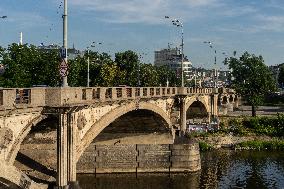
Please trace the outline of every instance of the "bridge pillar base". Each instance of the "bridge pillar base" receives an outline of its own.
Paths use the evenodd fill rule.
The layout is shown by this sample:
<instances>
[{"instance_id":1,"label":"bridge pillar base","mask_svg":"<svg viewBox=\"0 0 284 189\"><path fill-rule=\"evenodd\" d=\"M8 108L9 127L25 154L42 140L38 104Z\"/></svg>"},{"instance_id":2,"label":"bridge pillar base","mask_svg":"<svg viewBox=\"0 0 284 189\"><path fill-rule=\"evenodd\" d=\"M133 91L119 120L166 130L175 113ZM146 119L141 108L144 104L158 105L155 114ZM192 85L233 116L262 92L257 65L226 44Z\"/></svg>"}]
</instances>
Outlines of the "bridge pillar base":
<instances>
[{"instance_id":1,"label":"bridge pillar base","mask_svg":"<svg viewBox=\"0 0 284 189\"><path fill-rule=\"evenodd\" d=\"M54 189L81 189L81 188L78 181L71 181L73 182L68 182L68 185L62 186L54 186Z\"/></svg>"},{"instance_id":2,"label":"bridge pillar base","mask_svg":"<svg viewBox=\"0 0 284 189\"><path fill-rule=\"evenodd\" d=\"M81 188L78 181L71 181L73 182L68 182L69 188L67 189L81 189Z\"/></svg>"},{"instance_id":3,"label":"bridge pillar base","mask_svg":"<svg viewBox=\"0 0 284 189\"><path fill-rule=\"evenodd\" d=\"M69 186L70 185L65 185L67 186L55 186L54 189L70 189Z\"/></svg>"}]
</instances>

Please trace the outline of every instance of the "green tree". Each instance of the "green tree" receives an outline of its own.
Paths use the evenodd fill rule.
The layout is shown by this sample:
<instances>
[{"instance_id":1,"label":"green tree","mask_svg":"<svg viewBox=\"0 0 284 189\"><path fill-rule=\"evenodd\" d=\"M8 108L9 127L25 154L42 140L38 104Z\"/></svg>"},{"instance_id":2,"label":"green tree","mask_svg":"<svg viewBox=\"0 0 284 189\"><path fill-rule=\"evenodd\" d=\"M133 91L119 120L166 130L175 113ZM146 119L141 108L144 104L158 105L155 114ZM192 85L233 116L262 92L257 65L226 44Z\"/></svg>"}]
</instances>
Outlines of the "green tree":
<instances>
[{"instance_id":1,"label":"green tree","mask_svg":"<svg viewBox=\"0 0 284 189\"><path fill-rule=\"evenodd\" d=\"M179 82L180 84L180 79L177 78L176 73L167 66L158 66L160 67L154 66L154 68L156 71L158 75L158 79L157 83L162 86L167 86L167 81L169 82L169 86L178 86Z\"/></svg>"},{"instance_id":2,"label":"green tree","mask_svg":"<svg viewBox=\"0 0 284 189\"><path fill-rule=\"evenodd\" d=\"M252 116L256 116L256 110L257 106L261 105L263 101L264 95L276 89L276 85L271 73L268 68L264 63L262 56L258 56L258 57L253 54L252 55L246 52L238 59L235 57L230 57L227 63L228 63L229 69L232 69L232 77L233 75L232 83L232 87L236 89L236 92L240 94L241 96L246 98L248 102L252 107Z\"/></svg>"},{"instance_id":3,"label":"green tree","mask_svg":"<svg viewBox=\"0 0 284 189\"><path fill-rule=\"evenodd\" d=\"M142 72L139 73L139 60L138 55L134 52L130 50L128 50L128 51L116 53L115 56L115 62L121 71L125 73L125 78L121 78L121 85L136 86L138 85L138 80L139 74Z\"/></svg>"},{"instance_id":4,"label":"green tree","mask_svg":"<svg viewBox=\"0 0 284 189\"><path fill-rule=\"evenodd\" d=\"M106 83L104 83L104 79L110 79L102 77L102 75L101 71L104 64L108 64L109 65L114 63L111 59L110 55L109 55L105 53L100 54L97 52L91 51L90 50L88 54L87 52L82 56L77 56L74 60L70 60L69 63L69 70L68 81L70 86L87 86L87 61L89 56L90 66L89 64L90 68L89 72L90 76L90 86L102 86Z\"/></svg>"},{"instance_id":5,"label":"green tree","mask_svg":"<svg viewBox=\"0 0 284 189\"><path fill-rule=\"evenodd\" d=\"M2 63L5 67L5 71L0 80L0 85L3 87L30 87L34 85L39 85L58 86L60 82L60 78L58 70L59 62L60 59L57 50L47 52L38 49L34 46L25 44L25 45L12 44L5 50L1 50Z\"/></svg>"},{"instance_id":6,"label":"green tree","mask_svg":"<svg viewBox=\"0 0 284 189\"><path fill-rule=\"evenodd\" d=\"M142 64L140 70L140 78L141 86L149 87L155 86L159 86L162 84L157 82L159 82L158 75L157 71L152 64Z\"/></svg>"},{"instance_id":7,"label":"green tree","mask_svg":"<svg viewBox=\"0 0 284 189\"><path fill-rule=\"evenodd\" d=\"M284 88L284 63L280 66L279 71L279 73L278 82L282 88L283 86Z\"/></svg>"}]
</instances>

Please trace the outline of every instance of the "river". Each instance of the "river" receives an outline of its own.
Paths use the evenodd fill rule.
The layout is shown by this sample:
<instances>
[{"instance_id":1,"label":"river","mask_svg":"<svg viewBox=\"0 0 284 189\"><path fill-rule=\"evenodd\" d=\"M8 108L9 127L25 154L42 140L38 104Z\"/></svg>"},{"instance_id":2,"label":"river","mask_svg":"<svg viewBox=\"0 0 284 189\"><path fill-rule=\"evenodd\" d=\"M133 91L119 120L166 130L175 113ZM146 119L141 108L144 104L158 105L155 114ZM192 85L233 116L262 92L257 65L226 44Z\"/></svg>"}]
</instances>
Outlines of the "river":
<instances>
[{"instance_id":1,"label":"river","mask_svg":"<svg viewBox=\"0 0 284 189\"><path fill-rule=\"evenodd\" d=\"M99 174L95 175L85 174L78 175L78 179L82 189L185 189L204 188L209 189L213 188L230 189L263 189L267 188L276 189L284 189L284 152L258 151L243 151L221 150L212 151L201 153L202 170L195 173L188 173L170 174L166 173L160 174L149 173L145 174L140 173L136 174Z\"/></svg>"}]
</instances>

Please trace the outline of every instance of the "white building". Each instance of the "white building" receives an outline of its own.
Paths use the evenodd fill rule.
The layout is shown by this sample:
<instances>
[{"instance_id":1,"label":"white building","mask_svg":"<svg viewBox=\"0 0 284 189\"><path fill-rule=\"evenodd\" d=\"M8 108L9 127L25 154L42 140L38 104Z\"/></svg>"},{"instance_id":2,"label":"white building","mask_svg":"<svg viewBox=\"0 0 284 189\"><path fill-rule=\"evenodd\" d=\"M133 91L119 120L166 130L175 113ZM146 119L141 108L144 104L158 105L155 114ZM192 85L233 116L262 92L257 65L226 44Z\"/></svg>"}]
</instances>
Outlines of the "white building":
<instances>
[{"instance_id":1,"label":"white building","mask_svg":"<svg viewBox=\"0 0 284 189\"><path fill-rule=\"evenodd\" d=\"M177 74L178 77L180 77L181 73L181 62L182 56L179 49L177 48L170 48L166 49L163 49L159 51L155 51L155 56L154 65L157 66L167 66L172 70L174 70ZM184 57L183 68L184 72L184 76L185 76L187 80L190 80L192 76L192 63L186 58L188 57Z\"/></svg>"}]
</instances>

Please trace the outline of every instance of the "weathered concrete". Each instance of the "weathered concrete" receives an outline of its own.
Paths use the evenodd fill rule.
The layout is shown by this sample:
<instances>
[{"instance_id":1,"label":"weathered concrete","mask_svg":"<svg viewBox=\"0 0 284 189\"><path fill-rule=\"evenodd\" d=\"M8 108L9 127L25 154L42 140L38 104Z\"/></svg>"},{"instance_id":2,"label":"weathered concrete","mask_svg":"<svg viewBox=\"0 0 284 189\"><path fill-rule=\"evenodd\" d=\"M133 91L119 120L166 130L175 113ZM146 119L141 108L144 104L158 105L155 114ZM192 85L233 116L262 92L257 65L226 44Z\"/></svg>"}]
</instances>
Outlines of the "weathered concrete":
<instances>
[{"instance_id":1,"label":"weathered concrete","mask_svg":"<svg viewBox=\"0 0 284 189\"><path fill-rule=\"evenodd\" d=\"M101 87L91 88L73 88L42 88L20 89L0 89L0 135L4 137L0 142L0 159L4 161L8 165L12 165L23 141L30 131L32 127L37 127L38 123L45 119L50 115L54 115L58 120L58 127L57 131L58 141L57 148L58 152L57 160L58 176L57 181L59 186L63 186L69 182L73 182L76 178L76 162L85 150L101 132L113 122L129 112L143 110L153 112L159 122L173 138L174 129L172 126L171 117L176 109L181 110L180 115L182 123L177 129L185 130L186 112L194 102L200 102L208 115L208 120L212 116L218 116L218 98L223 100L226 105L227 103L226 99L233 104L234 101L233 92L227 89L222 89L222 91L218 91L211 89L196 88L158 87L145 87L141 88L123 87L105 88ZM179 104L175 104L176 100L182 96L183 98L183 108L180 108ZM161 139L167 135L164 132L160 139ZM123 141L127 142L128 139Z\"/></svg>"},{"instance_id":2,"label":"weathered concrete","mask_svg":"<svg viewBox=\"0 0 284 189\"><path fill-rule=\"evenodd\" d=\"M48 187L48 186L43 184L39 184L33 181L26 175L20 171L15 167L10 165L5 164L5 162L1 162L0 165L1 174L0 181L4 183L9 188L18 187L22 188L37 189L47 189Z\"/></svg>"}]
</instances>

